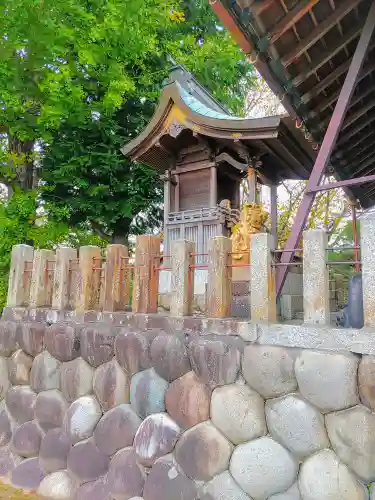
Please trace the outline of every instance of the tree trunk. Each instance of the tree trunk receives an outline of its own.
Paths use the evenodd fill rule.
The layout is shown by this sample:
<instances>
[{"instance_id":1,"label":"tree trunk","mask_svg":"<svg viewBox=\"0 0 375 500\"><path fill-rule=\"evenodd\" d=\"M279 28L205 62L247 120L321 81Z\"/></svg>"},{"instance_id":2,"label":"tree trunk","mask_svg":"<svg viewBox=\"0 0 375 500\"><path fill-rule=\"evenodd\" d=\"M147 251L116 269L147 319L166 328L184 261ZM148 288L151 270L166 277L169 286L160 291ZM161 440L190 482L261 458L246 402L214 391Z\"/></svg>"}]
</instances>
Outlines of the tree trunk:
<instances>
[{"instance_id":1,"label":"tree trunk","mask_svg":"<svg viewBox=\"0 0 375 500\"><path fill-rule=\"evenodd\" d=\"M34 163L32 158L34 147L34 141L22 141L17 138L12 136L8 136L8 145L10 154L15 155L17 158L11 166L13 172L16 176L16 180L15 182L23 192L28 192L35 188L37 183L37 179L34 170Z\"/></svg>"}]
</instances>

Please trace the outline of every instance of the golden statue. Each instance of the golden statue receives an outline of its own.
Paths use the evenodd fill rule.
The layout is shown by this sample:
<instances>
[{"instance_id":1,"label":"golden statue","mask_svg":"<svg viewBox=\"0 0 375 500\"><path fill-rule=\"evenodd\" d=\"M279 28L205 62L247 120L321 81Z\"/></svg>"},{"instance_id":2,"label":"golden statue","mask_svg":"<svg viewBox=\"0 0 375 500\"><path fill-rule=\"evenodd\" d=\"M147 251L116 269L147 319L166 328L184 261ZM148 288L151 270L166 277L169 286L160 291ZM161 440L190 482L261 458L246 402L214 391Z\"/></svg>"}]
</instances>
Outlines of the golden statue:
<instances>
[{"instance_id":1,"label":"golden statue","mask_svg":"<svg viewBox=\"0 0 375 500\"><path fill-rule=\"evenodd\" d=\"M244 203L241 211L240 222L233 227L231 236L232 242L233 260L242 260L248 253L250 249L250 243L251 235L260 232L268 218L268 213L264 210L262 206L256 203ZM249 258L245 260L249 262Z\"/></svg>"}]
</instances>

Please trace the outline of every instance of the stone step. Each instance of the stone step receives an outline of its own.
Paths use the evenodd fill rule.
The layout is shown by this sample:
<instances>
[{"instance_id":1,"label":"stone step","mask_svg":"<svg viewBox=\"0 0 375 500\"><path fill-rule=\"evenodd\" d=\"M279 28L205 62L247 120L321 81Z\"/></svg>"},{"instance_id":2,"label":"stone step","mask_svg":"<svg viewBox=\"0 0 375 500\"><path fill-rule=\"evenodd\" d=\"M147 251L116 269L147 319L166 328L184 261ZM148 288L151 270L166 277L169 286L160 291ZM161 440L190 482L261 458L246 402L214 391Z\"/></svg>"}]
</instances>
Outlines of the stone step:
<instances>
[{"instance_id":1,"label":"stone step","mask_svg":"<svg viewBox=\"0 0 375 500\"><path fill-rule=\"evenodd\" d=\"M250 307L249 296L233 296L232 303L232 312L231 316L237 318L241 318L250 319Z\"/></svg>"},{"instance_id":2,"label":"stone step","mask_svg":"<svg viewBox=\"0 0 375 500\"><path fill-rule=\"evenodd\" d=\"M249 294L249 281L233 281L232 284L232 292L233 296L248 296Z\"/></svg>"}]
</instances>

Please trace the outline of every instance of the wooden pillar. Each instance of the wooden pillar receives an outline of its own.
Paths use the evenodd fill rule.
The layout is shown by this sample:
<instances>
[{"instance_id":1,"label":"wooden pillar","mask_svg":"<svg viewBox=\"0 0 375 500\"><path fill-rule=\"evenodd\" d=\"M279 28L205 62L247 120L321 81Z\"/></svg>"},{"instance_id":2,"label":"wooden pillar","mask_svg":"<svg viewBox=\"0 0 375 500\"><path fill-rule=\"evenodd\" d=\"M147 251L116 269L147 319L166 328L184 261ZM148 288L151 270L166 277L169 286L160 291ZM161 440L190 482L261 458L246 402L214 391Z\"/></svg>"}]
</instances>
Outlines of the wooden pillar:
<instances>
[{"instance_id":1,"label":"wooden pillar","mask_svg":"<svg viewBox=\"0 0 375 500\"><path fill-rule=\"evenodd\" d=\"M256 191L257 183L257 178L255 169L249 166L248 171L248 203L256 203L257 197L257 189Z\"/></svg>"},{"instance_id":2,"label":"wooden pillar","mask_svg":"<svg viewBox=\"0 0 375 500\"><path fill-rule=\"evenodd\" d=\"M59 310L65 310L70 308L71 292L71 278L72 274L70 268L70 263L77 259L77 250L69 247L61 247L56 250L56 256L55 273L53 290L52 301L52 308Z\"/></svg>"},{"instance_id":3,"label":"wooden pillar","mask_svg":"<svg viewBox=\"0 0 375 500\"><path fill-rule=\"evenodd\" d=\"M160 237L145 235L136 237L135 264L132 309L134 313L157 313L158 283L159 273L155 271L155 267L159 266L159 260L154 257L160 255Z\"/></svg>"},{"instance_id":4,"label":"wooden pillar","mask_svg":"<svg viewBox=\"0 0 375 500\"><path fill-rule=\"evenodd\" d=\"M100 248L96 246L84 246L79 248L79 262L78 285L78 292L76 300L76 310L81 311L92 310L96 309L99 302L100 284L100 279L101 273L92 269L95 267L101 267L101 255Z\"/></svg>"},{"instance_id":5,"label":"wooden pillar","mask_svg":"<svg viewBox=\"0 0 375 500\"><path fill-rule=\"evenodd\" d=\"M278 231L277 208L277 204L278 200L277 193L277 186L276 184L272 184L270 188L270 192L271 224L271 232L273 240L273 248L277 248L278 246Z\"/></svg>"},{"instance_id":6,"label":"wooden pillar","mask_svg":"<svg viewBox=\"0 0 375 500\"><path fill-rule=\"evenodd\" d=\"M27 273L31 268L33 261L34 248L28 245L21 244L19 245L13 246L11 256L7 302L7 307L21 307L29 304L29 296L31 276L31 272ZM29 269L26 269L27 265Z\"/></svg>"},{"instance_id":7,"label":"wooden pillar","mask_svg":"<svg viewBox=\"0 0 375 500\"><path fill-rule=\"evenodd\" d=\"M214 207L216 206L218 202L217 196L217 171L216 166L211 166L210 171L210 207Z\"/></svg>"},{"instance_id":8,"label":"wooden pillar","mask_svg":"<svg viewBox=\"0 0 375 500\"><path fill-rule=\"evenodd\" d=\"M175 176L174 196L174 212L179 212L180 208L180 177L177 173Z\"/></svg>"},{"instance_id":9,"label":"wooden pillar","mask_svg":"<svg viewBox=\"0 0 375 500\"><path fill-rule=\"evenodd\" d=\"M218 236L213 238L209 241L208 260L207 306L207 316L213 318L222 318L231 316L232 296L232 268L227 266L231 259L229 254L232 250L232 243L231 239L224 236Z\"/></svg>"},{"instance_id":10,"label":"wooden pillar","mask_svg":"<svg viewBox=\"0 0 375 500\"><path fill-rule=\"evenodd\" d=\"M174 316L184 316L191 315L192 311L194 284L194 269L190 269L190 265L194 263L195 259L191 254L195 252L195 245L193 242L185 240L174 240L171 245L171 296L170 313Z\"/></svg>"},{"instance_id":11,"label":"wooden pillar","mask_svg":"<svg viewBox=\"0 0 375 500\"><path fill-rule=\"evenodd\" d=\"M103 310L109 312L124 311L130 300L130 270L122 268L129 266L128 257L128 249L125 245L118 244L107 245L106 254L106 260L103 296Z\"/></svg>"}]
</instances>

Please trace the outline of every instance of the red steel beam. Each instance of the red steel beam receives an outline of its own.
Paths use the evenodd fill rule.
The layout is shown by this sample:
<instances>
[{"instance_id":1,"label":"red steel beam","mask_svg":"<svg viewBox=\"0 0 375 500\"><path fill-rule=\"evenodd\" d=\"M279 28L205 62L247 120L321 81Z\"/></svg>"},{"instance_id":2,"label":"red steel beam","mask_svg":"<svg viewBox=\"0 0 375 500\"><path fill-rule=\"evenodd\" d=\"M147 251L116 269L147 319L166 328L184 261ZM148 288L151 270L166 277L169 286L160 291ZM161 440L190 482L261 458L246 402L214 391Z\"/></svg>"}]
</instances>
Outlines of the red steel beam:
<instances>
[{"instance_id":1,"label":"red steel beam","mask_svg":"<svg viewBox=\"0 0 375 500\"><path fill-rule=\"evenodd\" d=\"M327 167L341 129L352 96L354 92L358 76L362 68L375 26L375 0L373 0L349 69L337 103L324 138L318 154L312 171L301 203L298 209L291 233L286 244L286 248L297 248L298 243L315 199L316 192L311 190L318 186ZM281 266L276 278L276 293L279 296L285 281L289 266L295 254L290 252L281 254L280 263L285 265Z\"/></svg>"},{"instance_id":2,"label":"red steel beam","mask_svg":"<svg viewBox=\"0 0 375 500\"><path fill-rule=\"evenodd\" d=\"M325 191L333 189L337 189L345 187L352 186L360 184L366 184L364 183L375 181L375 175L369 175L371 176L366 176L355 178L345 180L327 184L317 186L306 189L306 193L316 193L321 191Z\"/></svg>"}]
</instances>

